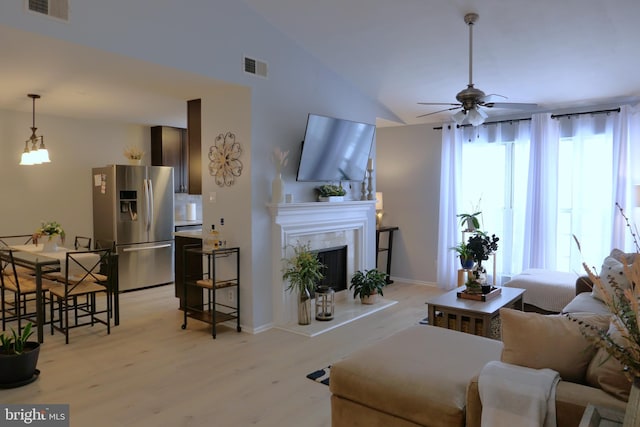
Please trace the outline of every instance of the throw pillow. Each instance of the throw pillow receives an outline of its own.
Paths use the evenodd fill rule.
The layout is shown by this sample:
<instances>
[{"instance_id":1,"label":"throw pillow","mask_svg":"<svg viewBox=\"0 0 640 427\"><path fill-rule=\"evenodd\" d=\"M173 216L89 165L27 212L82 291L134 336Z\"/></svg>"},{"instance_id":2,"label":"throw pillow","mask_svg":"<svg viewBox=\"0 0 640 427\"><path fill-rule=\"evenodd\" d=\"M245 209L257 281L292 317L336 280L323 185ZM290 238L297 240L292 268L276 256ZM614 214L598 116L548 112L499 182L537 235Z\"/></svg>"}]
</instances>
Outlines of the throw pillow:
<instances>
[{"instance_id":1,"label":"throw pillow","mask_svg":"<svg viewBox=\"0 0 640 427\"><path fill-rule=\"evenodd\" d=\"M632 264L634 262L635 258L638 254L634 252L626 253L619 249L613 249L610 254L611 257L628 265Z\"/></svg>"},{"instance_id":2,"label":"throw pillow","mask_svg":"<svg viewBox=\"0 0 640 427\"><path fill-rule=\"evenodd\" d=\"M500 312L502 331L502 340L504 345L501 358L503 362L536 369L549 368L558 372L563 380L580 383L584 383L587 368L596 351L595 347L587 340L581 332L578 323L565 316L557 315L546 315L530 312L522 312L514 309L502 308ZM609 323L610 316L595 315L588 313L572 313L572 317L579 318L597 327L606 328Z\"/></svg>"},{"instance_id":3,"label":"throw pillow","mask_svg":"<svg viewBox=\"0 0 640 427\"><path fill-rule=\"evenodd\" d=\"M624 264L613 256L607 256L604 261L600 273L600 278L605 290L610 295L613 289L612 283L615 283L619 287L623 289L628 289L631 285L629 281L624 274ZM605 297L602 290L595 284L593 285L592 296L604 302Z\"/></svg>"},{"instance_id":4,"label":"throw pillow","mask_svg":"<svg viewBox=\"0 0 640 427\"><path fill-rule=\"evenodd\" d=\"M625 375L623 371L623 365L608 354L604 348L599 348L596 354L590 363L587 370L586 379L588 385L599 388L622 400L627 401L629 397L631 386L631 382ZM622 337L615 325L611 324L609 328L608 332L615 342L622 343Z\"/></svg>"}]
</instances>

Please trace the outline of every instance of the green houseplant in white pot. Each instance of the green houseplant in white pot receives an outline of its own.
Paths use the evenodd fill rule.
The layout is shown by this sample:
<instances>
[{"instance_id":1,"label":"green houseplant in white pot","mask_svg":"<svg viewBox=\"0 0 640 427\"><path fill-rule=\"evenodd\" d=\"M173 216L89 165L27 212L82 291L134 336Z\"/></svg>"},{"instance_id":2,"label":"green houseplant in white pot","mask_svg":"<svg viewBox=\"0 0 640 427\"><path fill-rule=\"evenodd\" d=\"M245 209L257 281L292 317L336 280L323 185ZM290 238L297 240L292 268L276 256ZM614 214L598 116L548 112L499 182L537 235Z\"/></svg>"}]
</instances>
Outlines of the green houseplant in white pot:
<instances>
[{"instance_id":1,"label":"green houseplant in white pot","mask_svg":"<svg viewBox=\"0 0 640 427\"><path fill-rule=\"evenodd\" d=\"M351 279L349 290L353 290L353 294L354 298L360 297L361 302L364 304L372 304L376 302L376 296L378 295L383 296L383 289L387 282L387 277L386 273L381 272L376 269L370 269L372 270L356 271Z\"/></svg>"},{"instance_id":2,"label":"green houseplant in white pot","mask_svg":"<svg viewBox=\"0 0 640 427\"><path fill-rule=\"evenodd\" d=\"M346 190L340 185L326 184L316 188L316 191L318 195L318 201L325 202L330 202L343 201Z\"/></svg>"},{"instance_id":3,"label":"green houseplant in white pot","mask_svg":"<svg viewBox=\"0 0 640 427\"><path fill-rule=\"evenodd\" d=\"M36 378L39 372L36 368L39 355L40 346L38 342L28 341L29 337L33 334L32 323L28 322L21 334L17 334L12 328L11 335L4 333L0 335L0 384L5 388L9 388L27 384Z\"/></svg>"},{"instance_id":4,"label":"green houseplant in white pot","mask_svg":"<svg viewBox=\"0 0 640 427\"><path fill-rule=\"evenodd\" d=\"M316 253L312 252L309 244L303 245L299 244L293 248L294 252L293 256L285 260L285 264L283 270L283 280L288 280L289 284L287 288L288 291L298 293L298 323L302 325L310 324L312 315L311 310L311 294L315 289L317 283L324 277L323 270L325 267L318 258Z\"/></svg>"}]
</instances>

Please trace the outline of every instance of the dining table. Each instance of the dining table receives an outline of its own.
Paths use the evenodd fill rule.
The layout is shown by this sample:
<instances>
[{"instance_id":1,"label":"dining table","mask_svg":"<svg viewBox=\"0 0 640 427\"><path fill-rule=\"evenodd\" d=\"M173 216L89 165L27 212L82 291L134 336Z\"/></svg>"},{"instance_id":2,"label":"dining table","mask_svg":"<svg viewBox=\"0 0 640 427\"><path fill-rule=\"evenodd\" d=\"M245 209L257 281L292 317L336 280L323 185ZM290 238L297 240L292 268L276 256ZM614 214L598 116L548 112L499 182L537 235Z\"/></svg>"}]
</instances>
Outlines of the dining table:
<instances>
[{"instance_id":1,"label":"dining table","mask_svg":"<svg viewBox=\"0 0 640 427\"><path fill-rule=\"evenodd\" d=\"M36 312L37 332L38 342L42 343L44 340L44 334L45 314L43 306L43 299L42 282L44 273L60 271L64 270L66 261L66 256L67 252L76 250L59 246L53 251L43 251L44 245L40 243L36 244L31 243L22 245L9 245L13 252L14 263L19 266L32 270L34 273L36 285ZM112 293L114 325L119 325L119 311L118 282L116 273L116 278L112 281L113 285ZM99 260L99 255L94 253L87 253L85 259L87 265L92 266Z\"/></svg>"}]
</instances>

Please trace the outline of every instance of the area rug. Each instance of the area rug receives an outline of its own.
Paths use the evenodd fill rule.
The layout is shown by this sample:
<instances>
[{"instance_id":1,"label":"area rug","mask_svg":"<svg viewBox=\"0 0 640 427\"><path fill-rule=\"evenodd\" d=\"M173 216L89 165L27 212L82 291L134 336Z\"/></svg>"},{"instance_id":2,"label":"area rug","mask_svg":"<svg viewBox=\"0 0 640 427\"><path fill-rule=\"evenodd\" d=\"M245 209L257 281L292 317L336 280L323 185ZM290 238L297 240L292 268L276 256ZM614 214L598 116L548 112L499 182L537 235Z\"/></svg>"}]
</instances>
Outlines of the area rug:
<instances>
[{"instance_id":1,"label":"area rug","mask_svg":"<svg viewBox=\"0 0 640 427\"><path fill-rule=\"evenodd\" d=\"M329 366L323 369L317 370L307 375L306 377L316 382L329 386L330 378L330 367L332 366Z\"/></svg>"}]
</instances>

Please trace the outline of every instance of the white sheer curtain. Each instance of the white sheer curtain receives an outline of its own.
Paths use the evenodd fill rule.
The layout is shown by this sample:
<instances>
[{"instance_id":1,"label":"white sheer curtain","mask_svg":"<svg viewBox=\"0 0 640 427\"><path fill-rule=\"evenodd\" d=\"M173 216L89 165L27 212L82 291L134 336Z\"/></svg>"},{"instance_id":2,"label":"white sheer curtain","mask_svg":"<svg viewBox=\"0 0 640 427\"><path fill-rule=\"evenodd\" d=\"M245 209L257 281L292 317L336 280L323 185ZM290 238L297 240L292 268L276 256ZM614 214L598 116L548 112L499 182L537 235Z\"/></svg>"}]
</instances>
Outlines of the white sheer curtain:
<instances>
[{"instance_id":1,"label":"white sheer curtain","mask_svg":"<svg viewBox=\"0 0 640 427\"><path fill-rule=\"evenodd\" d=\"M626 106L621 107L620 113L615 117L612 128L613 148L613 169L618 178L614 182L614 187L613 191L614 201L618 203L630 220L634 223L634 208L636 204L633 192L632 158L638 159L638 153L633 153L631 141L637 141L640 137L640 106ZM620 248L627 251L635 250L630 233L622 216L614 206L613 208L613 229L611 242L612 248Z\"/></svg>"},{"instance_id":2,"label":"white sheer curtain","mask_svg":"<svg viewBox=\"0 0 640 427\"><path fill-rule=\"evenodd\" d=\"M502 278L521 271L524 231L524 209L526 202L530 131L530 120L514 120L485 125L474 128L465 128L463 132L462 165L462 211L467 212L467 206L473 206L472 211L481 210L481 229L489 235L494 234L500 238L495 258L496 271L489 269L489 276L496 275L496 284L501 284Z\"/></svg>"},{"instance_id":3,"label":"white sheer curtain","mask_svg":"<svg viewBox=\"0 0 640 427\"><path fill-rule=\"evenodd\" d=\"M551 114L532 114L531 126L528 185L525 218L525 228L522 269L535 268L555 269L556 265L557 197L559 125L557 121L551 118Z\"/></svg>"},{"instance_id":4,"label":"white sheer curtain","mask_svg":"<svg viewBox=\"0 0 640 427\"><path fill-rule=\"evenodd\" d=\"M462 142L462 130L453 124L449 125L443 124L442 130L441 170L439 224L437 267L437 284L439 288L447 290L457 286L457 266L459 262L454 251L449 249L457 244L460 237L460 231L456 217L460 200L460 177Z\"/></svg>"}]
</instances>

